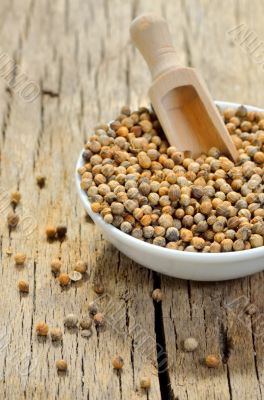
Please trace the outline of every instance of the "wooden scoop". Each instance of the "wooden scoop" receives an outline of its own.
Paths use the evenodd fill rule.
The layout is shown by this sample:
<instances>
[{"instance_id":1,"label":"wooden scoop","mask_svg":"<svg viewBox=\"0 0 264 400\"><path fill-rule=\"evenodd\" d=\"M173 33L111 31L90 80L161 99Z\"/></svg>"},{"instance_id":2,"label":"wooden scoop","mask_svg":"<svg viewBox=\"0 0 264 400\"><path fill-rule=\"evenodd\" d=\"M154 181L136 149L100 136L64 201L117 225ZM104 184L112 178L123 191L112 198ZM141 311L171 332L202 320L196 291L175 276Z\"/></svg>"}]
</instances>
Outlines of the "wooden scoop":
<instances>
[{"instance_id":1,"label":"wooden scoop","mask_svg":"<svg viewBox=\"0 0 264 400\"><path fill-rule=\"evenodd\" d=\"M236 160L238 156L237 151L218 111L203 80L193 68L182 67L178 65L176 53L173 47L167 21L153 14L145 14L138 17L131 23L130 32L133 41L144 57L152 74L153 82L148 92L154 109L170 144L182 151L190 150L195 157L213 147L219 148L222 152Z\"/></svg>"}]
</instances>

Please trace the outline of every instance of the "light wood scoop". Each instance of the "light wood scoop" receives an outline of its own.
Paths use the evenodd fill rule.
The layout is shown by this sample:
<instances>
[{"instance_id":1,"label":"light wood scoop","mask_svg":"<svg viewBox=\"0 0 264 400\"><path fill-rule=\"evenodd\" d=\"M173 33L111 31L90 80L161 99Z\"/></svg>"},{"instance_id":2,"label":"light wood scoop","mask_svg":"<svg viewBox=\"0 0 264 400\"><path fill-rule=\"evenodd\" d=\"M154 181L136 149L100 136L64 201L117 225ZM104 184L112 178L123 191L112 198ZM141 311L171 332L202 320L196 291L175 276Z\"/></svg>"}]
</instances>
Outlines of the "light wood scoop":
<instances>
[{"instance_id":1,"label":"light wood scoop","mask_svg":"<svg viewBox=\"0 0 264 400\"><path fill-rule=\"evenodd\" d=\"M149 95L154 109L170 144L182 151L190 150L195 157L213 147L217 147L224 153L230 156L235 160L238 156L237 151L218 111L203 80L193 68L182 67L177 64L177 57L172 42L167 22L163 19L153 14L145 14L137 17L131 24L130 33L133 41L142 54L150 69L153 81L149 91Z\"/></svg>"}]
</instances>

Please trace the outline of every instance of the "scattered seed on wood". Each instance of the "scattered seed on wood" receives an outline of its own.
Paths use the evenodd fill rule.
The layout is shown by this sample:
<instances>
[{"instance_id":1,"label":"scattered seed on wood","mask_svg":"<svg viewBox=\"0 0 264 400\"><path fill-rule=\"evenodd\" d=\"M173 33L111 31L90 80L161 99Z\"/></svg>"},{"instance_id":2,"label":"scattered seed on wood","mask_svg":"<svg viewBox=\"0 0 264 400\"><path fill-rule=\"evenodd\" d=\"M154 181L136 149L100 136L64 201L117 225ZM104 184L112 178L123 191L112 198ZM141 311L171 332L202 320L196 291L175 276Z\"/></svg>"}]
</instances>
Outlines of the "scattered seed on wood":
<instances>
[{"instance_id":1,"label":"scattered seed on wood","mask_svg":"<svg viewBox=\"0 0 264 400\"><path fill-rule=\"evenodd\" d=\"M75 265L74 270L81 273L82 274L86 273L88 265L87 267L87 263L83 262L85 261L80 260L78 261L77 261Z\"/></svg>"},{"instance_id":2,"label":"scattered seed on wood","mask_svg":"<svg viewBox=\"0 0 264 400\"><path fill-rule=\"evenodd\" d=\"M76 271L71 271L69 274L69 276L71 280L71 281L76 282L82 280L83 276L80 272Z\"/></svg>"},{"instance_id":3,"label":"scattered seed on wood","mask_svg":"<svg viewBox=\"0 0 264 400\"><path fill-rule=\"evenodd\" d=\"M60 273L61 267L62 267L62 263L60 259L56 258L52 260L51 265L51 271L56 274Z\"/></svg>"},{"instance_id":4,"label":"scattered seed on wood","mask_svg":"<svg viewBox=\"0 0 264 400\"><path fill-rule=\"evenodd\" d=\"M28 282L24 280L20 280L18 283L18 288L20 292L24 293L28 293L29 291L29 284Z\"/></svg>"},{"instance_id":5,"label":"scattered seed on wood","mask_svg":"<svg viewBox=\"0 0 264 400\"><path fill-rule=\"evenodd\" d=\"M54 341L60 341L62 340L62 336L63 336L62 332L60 328L51 328L50 331L51 340Z\"/></svg>"},{"instance_id":6,"label":"scattered seed on wood","mask_svg":"<svg viewBox=\"0 0 264 400\"><path fill-rule=\"evenodd\" d=\"M88 311L90 315L94 315L98 313L98 305L94 302L90 302L88 305Z\"/></svg>"},{"instance_id":7,"label":"scattered seed on wood","mask_svg":"<svg viewBox=\"0 0 264 400\"><path fill-rule=\"evenodd\" d=\"M140 380L140 387L143 389L149 390L147 389L149 389L151 385L151 381L150 378L145 376L144 378L143 376Z\"/></svg>"},{"instance_id":8,"label":"scattered seed on wood","mask_svg":"<svg viewBox=\"0 0 264 400\"><path fill-rule=\"evenodd\" d=\"M65 372L67 369L68 368L67 363L65 360L61 359L61 360L56 361L56 367L58 371L60 371Z\"/></svg>"},{"instance_id":9,"label":"scattered seed on wood","mask_svg":"<svg viewBox=\"0 0 264 400\"><path fill-rule=\"evenodd\" d=\"M80 328L86 330L90 329L92 325L92 319L88 317L85 317L81 319L80 324Z\"/></svg>"},{"instance_id":10,"label":"scattered seed on wood","mask_svg":"<svg viewBox=\"0 0 264 400\"><path fill-rule=\"evenodd\" d=\"M46 227L46 235L48 239L54 239L56 236L57 230L56 232L56 227L51 225L50 225Z\"/></svg>"},{"instance_id":11,"label":"scattered seed on wood","mask_svg":"<svg viewBox=\"0 0 264 400\"><path fill-rule=\"evenodd\" d=\"M16 266L17 265L24 265L26 260L26 255L23 253L17 253L18 254L15 254L14 258Z\"/></svg>"},{"instance_id":12,"label":"scattered seed on wood","mask_svg":"<svg viewBox=\"0 0 264 400\"><path fill-rule=\"evenodd\" d=\"M19 217L14 211L10 211L7 216L7 222L10 229L14 229L18 224L19 222Z\"/></svg>"},{"instance_id":13,"label":"scattered seed on wood","mask_svg":"<svg viewBox=\"0 0 264 400\"><path fill-rule=\"evenodd\" d=\"M13 204L15 206L19 204L21 199L21 193L17 191L13 192L11 194L10 200L11 204Z\"/></svg>"},{"instance_id":14,"label":"scattered seed on wood","mask_svg":"<svg viewBox=\"0 0 264 400\"><path fill-rule=\"evenodd\" d=\"M118 355L112 358L112 365L114 369L118 370L122 369L124 365L124 361L122 357Z\"/></svg>"},{"instance_id":15,"label":"scattered seed on wood","mask_svg":"<svg viewBox=\"0 0 264 400\"><path fill-rule=\"evenodd\" d=\"M152 295L153 300L158 303L161 301L162 301L163 297L163 293L162 293L161 289L157 288L158 289L153 290Z\"/></svg>"},{"instance_id":16,"label":"scattered seed on wood","mask_svg":"<svg viewBox=\"0 0 264 400\"><path fill-rule=\"evenodd\" d=\"M193 352L198 347L198 343L196 339L192 337L191 337L184 339L184 350L188 352Z\"/></svg>"},{"instance_id":17,"label":"scattered seed on wood","mask_svg":"<svg viewBox=\"0 0 264 400\"><path fill-rule=\"evenodd\" d=\"M63 287L67 286L70 282L70 278L68 274L66 273L61 273L58 278L59 284Z\"/></svg>"},{"instance_id":18,"label":"scattered seed on wood","mask_svg":"<svg viewBox=\"0 0 264 400\"><path fill-rule=\"evenodd\" d=\"M99 295L104 293L104 287L102 283L97 282L93 284L93 289L96 294L100 294Z\"/></svg>"},{"instance_id":19,"label":"scattered seed on wood","mask_svg":"<svg viewBox=\"0 0 264 400\"><path fill-rule=\"evenodd\" d=\"M43 322L41 322L36 325L36 331L37 335L42 336L47 336L49 331L49 328L47 324Z\"/></svg>"},{"instance_id":20,"label":"scattered seed on wood","mask_svg":"<svg viewBox=\"0 0 264 400\"><path fill-rule=\"evenodd\" d=\"M43 188L45 186L46 182L46 177L41 175L37 175L39 176L36 176L36 182L39 187L39 188Z\"/></svg>"},{"instance_id":21,"label":"scattered seed on wood","mask_svg":"<svg viewBox=\"0 0 264 400\"><path fill-rule=\"evenodd\" d=\"M87 338L91 337L92 335L92 331L89 329L83 329L80 334L82 337Z\"/></svg>"},{"instance_id":22,"label":"scattered seed on wood","mask_svg":"<svg viewBox=\"0 0 264 400\"><path fill-rule=\"evenodd\" d=\"M105 319L104 314L102 313L98 313L94 315L93 319L96 326L100 326L104 325Z\"/></svg>"},{"instance_id":23,"label":"scattered seed on wood","mask_svg":"<svg viewBox=\"0 0 264 400\"><path fill-rule=\"evenodd\" d=\"M205 361L206 366L210 368L218 368L220 364L220 359L217 355L209 354L211 355L206 356Z\"/></svg>"},{"instance_id":24,"label":"scattered seed on wood","mask_svg":"<svg viewBox=\"0 0 264 400\"><path fill-rule=\"evenodd\" d=\"M75 328L77 326L78 322L78 317L74 314L68 314L64 319L64 325L68 328Z\"/></svg>"}]
</instances>

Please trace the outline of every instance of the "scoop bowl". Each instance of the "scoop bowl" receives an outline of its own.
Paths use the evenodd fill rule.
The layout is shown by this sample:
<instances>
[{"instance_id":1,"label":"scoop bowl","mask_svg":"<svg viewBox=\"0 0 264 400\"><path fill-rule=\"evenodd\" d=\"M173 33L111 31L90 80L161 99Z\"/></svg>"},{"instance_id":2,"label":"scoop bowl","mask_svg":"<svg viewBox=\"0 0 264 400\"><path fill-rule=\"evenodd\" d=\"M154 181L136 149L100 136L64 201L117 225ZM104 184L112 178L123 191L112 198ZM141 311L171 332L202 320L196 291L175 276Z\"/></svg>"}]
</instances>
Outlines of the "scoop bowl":
<instances>
[{"instance_id":1,"label":"scoop bowl","mask_svg":"<svg viewBox=\"0 0 264 400\"><path fill-rule=\"evenodd\" d=\"M163 274L178 278L199 281L211 281L228 280L243 277L264 270L264 246L258 248L236 252L220 253L193 253L164 248L144 242L124 233L120 230L109 224L105 223L101 216L93 212L86 193L80 188L80 178L77 170L83 165L82 152L81 152L77 162L75 176L77 191L80 197L82 203L86 211L102 232L105 238L115 246L120 251L128 257L140 264L150 269ZM216 105L223 110L226 108L237 108L241 104L220 101L216 101ZM263 109L251 106L245 106L251 111L264 111Z\"/></svg>"}]
</instances>

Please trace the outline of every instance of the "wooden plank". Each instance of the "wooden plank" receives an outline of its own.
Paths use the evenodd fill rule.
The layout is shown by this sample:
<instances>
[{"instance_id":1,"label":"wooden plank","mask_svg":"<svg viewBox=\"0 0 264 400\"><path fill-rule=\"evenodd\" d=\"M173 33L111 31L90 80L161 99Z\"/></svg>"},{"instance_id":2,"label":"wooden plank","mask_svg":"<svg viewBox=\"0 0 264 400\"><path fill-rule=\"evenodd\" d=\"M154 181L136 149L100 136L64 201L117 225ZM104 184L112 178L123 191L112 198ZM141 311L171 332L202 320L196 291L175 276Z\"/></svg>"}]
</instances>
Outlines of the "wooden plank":
<instances>
[{"instance_id":1,"label":"wooden plank","mask_svg":"<svg viewBox=\"0 0 264 400\"><path fill-rule=\"evenodd\" d=\"M174 396L183 399L237 399L262 398L263 388L263 343L261 333L261 317L263 297L260 291L263 280L263 273L247 278L231 282L205 284L172 280L162 276L162 288L165 293L163 308L164 324L166 336L166 344L169 360L171 386ZM258 90L259 83L263 78L263 70L245 50L233 41L233 36L227 33L243 22L251 30L256 31L260 42L264 37L264 28L255 17L263 11L263 5L256 1L252 2L250 9L254 9L254 15L250 12L247 2L222 2L221 11L217 2L203 1L193 3L187 0L182 3L182 27L185 38L185 52L188 56L189 65L197 67L206 79L214 98L222 100L242 102L260 106L264 104L263 91ZM202 364L206 354L220 354L224 360L229 352L227 340L234 341L234 348L227 361L217 370L209 370ZM193 354L183 353L182 342L187 336L195 336L199 341L199 350ZM258 309L257 315L250 317L245 314L244 307L248 302L255 302ZM169 4L167 14L171 23L177 17L173 12L174 8Z\"/></svg>"},{"instance_id":2,"label":"wooden plank","mask_svg":"<svg viewBox=\"0 0 264 400\"><path fill-rule=\"evenodd\" d=\"M103 240L95 226L86 220L84 212L76 194L74 179L74 165L83 143L98 120L111 118L125 101L129 100L130 90L127 74L130 69L128 27L134 5L123 4L119 2L110 7L107 2L33 2L26 7L18 2L14 6L23 22L20 34L20 48L15 40L7 44L7 51L19 52L21 69L27 72L42 88L41 96L29 105L13 94L2 148L1 184L9 191L19 186L23 200L18 212L35 218L37 225L35 232L26 238L15 232L10 237L3 219L2 250L11 245L14 252L25 251L28 256L27 266L21 271L14 268L12 260L3 253L2 276L4 301L1 307L3 321L10 321L7 347L3 349L1 361L5 374L0 384L1 390L5 398L100 399L146 398L155 400L160 398L159 382L155 367L156 355L156 344L153 303L150 294L153 288L152 274L124 257ZM88 303L96 297L91 284L100 275L106 290L107 297L117 309L114 315L113 325L107 320L106 328L102 332L94 330L91 338L87 341L78 334L65 331L62 346L55 346L49 341L39 341L35 335L35 324L43 319L51 326L63 326L63 318L67 313L74 312L80 316L86 315ZM50 273L50 260L57 256L62 257L64 271L70 271L78 258L89 260L88 280L63 292ZM62 243L47 243L45 237L45 226L49 223L55 224L65 221L68 227L68 239ZM118 376L112 371L111 358L119 352L125 360L124 372ZM15 284L21 277L28 278L30 285L30 295L20 298ZM68 361L69 369L66 377L58 376L54 362L62 356ZM139 380L143 373L151 376L152 388L149 394L139 391ZM41 190L35 185L35 177L39 172L47 177L47 186ZM143 344L146 337L149 343L148 352L144 352ZM8 31L14 30L12 21L6 21ZM102 308L108 306L102 300ZM14 365L13 354L17 357ZM121 319L115 326L117 317Z\"/></svg>"}]
</instances>

